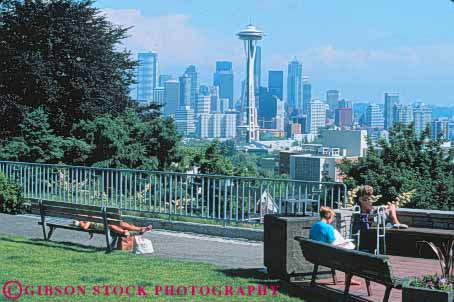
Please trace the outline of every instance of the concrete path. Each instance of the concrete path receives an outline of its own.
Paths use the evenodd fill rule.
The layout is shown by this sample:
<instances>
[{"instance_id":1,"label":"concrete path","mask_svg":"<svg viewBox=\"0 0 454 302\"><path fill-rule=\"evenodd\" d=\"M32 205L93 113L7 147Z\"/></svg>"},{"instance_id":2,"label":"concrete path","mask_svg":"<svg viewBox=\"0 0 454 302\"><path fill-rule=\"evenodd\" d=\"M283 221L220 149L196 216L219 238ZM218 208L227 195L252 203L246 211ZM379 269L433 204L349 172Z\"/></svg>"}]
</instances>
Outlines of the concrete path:
<instances>
[{"instance_id":1,"label":"concrete path","mask_svg":"<svg viewBox=\"0 0 454 302\"><path fill-rule=\"evenodd\" d=\"M155 251L150 257L155 257L193 261L209 263L228 268L263 268L263 243L230 239L193 234L180 233L161 230L153 230L152 232L146 233L146 237L152 240ZM39 220L38 216L26 215L16 216L0 214L0 234L19 236L30 238L41 239L43 238L41 226L37 224ZM52 241L77 243L79 244L98 247L105 247L104 237L96 234L92 240L88 240L88 234L60 229L57 229L52 237Z\"/></svg>"}]
</instances>

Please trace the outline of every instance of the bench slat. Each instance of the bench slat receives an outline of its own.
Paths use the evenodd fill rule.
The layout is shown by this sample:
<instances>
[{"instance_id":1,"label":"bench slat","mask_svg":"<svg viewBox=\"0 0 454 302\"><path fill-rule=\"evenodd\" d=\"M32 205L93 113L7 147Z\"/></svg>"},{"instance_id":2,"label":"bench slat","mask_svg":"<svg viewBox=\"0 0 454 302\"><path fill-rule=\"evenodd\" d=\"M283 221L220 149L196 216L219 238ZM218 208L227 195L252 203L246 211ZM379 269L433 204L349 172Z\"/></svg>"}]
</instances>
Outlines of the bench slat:
<instances>
[{"instance_id":1,"label":"bench slat","mask_svg":"<svg viewBox=\"0 0 454 302\"><path fill-rule=\"evenodd\" d=\"M104 231L95 229L84 230L79 227L72 225L56 223L50 222L51 223L46 223L47 226L51 226L52 227L65 229L79 231L88 233L103 234L104 234ZM128 237L126 235L111 231L111 235L124 237ZM41 221L37 223L40 225L42 225Z\"/></svg>"},{"instance_id":2,"label":"bench slat","mask_svg":"<svg viewBox=\"0 0 454 302\"><path fill-rule=\"evenodd\" d=\"M72 207L66 207L65 205L61 204L57 206L45 204L43 204L43 207L47 215L51 216L53 212L54 213L66 213L71 214L86 215L90 217L102 217L102 213L101 209L97 210L98 211L93 210L89 210L76 208ZM116 213L106 213L107 218L115 219L119 220L121 219L121 215ZM40 208L39 204L34 204L33 206L32 204L32 209L40 210Z\"/></svg>"},{"instance_id":3,"label":"bench slat","mask_svg":"<svg viewBox=\"0 0 454 302\"><path fill-rule=\"evenodd\" d=\"M98 223L104 223L104 221L102 217L93 217L75 214L68 213L63 211L62 212L58 211L53 211L50 213L46 212L46 220L48 216L49 217L59 217L64 218L81 221L86 221ZM121 222L121 220L113 219L107 219L109 224L119 225Z\"/></svg>"},{"instance_id":4,"label":"bench slat","mask_svg":"<svg viewBox=\"0 0 454 302\"><path fill-rule=\"evenodd\" d=\"M315 264L321 265L368 279L368 280L387 285L394 286L395 283L389 263L388 257L384 256L378 256L354 250L349 250L324 243L300 237L295 238L300 242L303 254L307 260Z\"/></svg>"},{"instance_id":5,"label":"bench slat","mask_svg":"<svg viewBox=\"0 0 454 302\"><path fill-rule=\"evenodd\" d=\"M100 211L102 208L102 206L88 205L78 204L66 202L48 200L42 199L43 205L56 206L61 206L78 209L85 210L89 210ZM117 214L121 214L121 212L119 208L111 207L106 207L106 212L108 213ZM30 199L33 205L33 203L34 203L38 204L40 199Z\"/></svg>"}]
</instances>

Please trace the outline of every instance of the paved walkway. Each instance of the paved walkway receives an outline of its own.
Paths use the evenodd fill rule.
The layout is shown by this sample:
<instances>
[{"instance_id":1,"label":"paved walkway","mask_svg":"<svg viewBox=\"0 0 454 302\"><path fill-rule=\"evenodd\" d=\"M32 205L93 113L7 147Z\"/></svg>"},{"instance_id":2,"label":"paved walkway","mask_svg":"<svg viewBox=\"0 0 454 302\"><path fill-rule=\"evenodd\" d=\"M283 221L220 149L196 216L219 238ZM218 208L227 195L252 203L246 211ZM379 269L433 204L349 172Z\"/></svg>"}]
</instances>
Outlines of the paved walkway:
<instances>
[{"instance_id":1,"label":"paved walkway","mask_svg":"<svg viewBox=\"0 0 454 302\"><path fill-rule=\"evenodd\" d=\"M263 243L229 239L193 234L180 233L161 230L154 230L144 235L152 240L155 252L152 256L157 256L163 258L195 261L209 263L229 268L259 268L263 267ZM38 216L15 216L0 214L0 234L4 234L24 237L41 239L43 238L41 226L36 225L39 220ZM88 234L80 232L76 232L62 229L57 229L52 237L52 241L69 242L98 247L105 247L104 237L99 235L95 235L92 240L88 240Z\"/></svg>"}]
</instances>

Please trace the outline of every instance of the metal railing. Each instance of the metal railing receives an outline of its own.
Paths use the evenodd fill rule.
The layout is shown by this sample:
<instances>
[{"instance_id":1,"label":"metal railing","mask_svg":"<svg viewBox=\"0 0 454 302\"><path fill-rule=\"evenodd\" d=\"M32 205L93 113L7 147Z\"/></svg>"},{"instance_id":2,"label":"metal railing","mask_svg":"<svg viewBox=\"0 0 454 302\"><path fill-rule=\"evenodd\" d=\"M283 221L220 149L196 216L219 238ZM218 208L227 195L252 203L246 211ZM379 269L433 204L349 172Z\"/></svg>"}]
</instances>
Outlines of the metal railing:
<instances>
[{"instance_id":1,"label":"metal railing","mask_svg":"<svg viewBox=\"0 0 454 302\"><path fill-rule=\"evenodd\" d=\"M23 196L27 198L56 200L80 204L91 204L118 207L124 210L180 216L219 220L226 222L263 223L263 215L270 213L290 213L301 212L314 215L322 205L337 208L345 206L347 193L346 187L343 183L327 182L314 182L278 179L242 177L164 172L158 171L100 168L73 166L0 161L0 171L20 185Z\"/></svg>"}]
</instances>

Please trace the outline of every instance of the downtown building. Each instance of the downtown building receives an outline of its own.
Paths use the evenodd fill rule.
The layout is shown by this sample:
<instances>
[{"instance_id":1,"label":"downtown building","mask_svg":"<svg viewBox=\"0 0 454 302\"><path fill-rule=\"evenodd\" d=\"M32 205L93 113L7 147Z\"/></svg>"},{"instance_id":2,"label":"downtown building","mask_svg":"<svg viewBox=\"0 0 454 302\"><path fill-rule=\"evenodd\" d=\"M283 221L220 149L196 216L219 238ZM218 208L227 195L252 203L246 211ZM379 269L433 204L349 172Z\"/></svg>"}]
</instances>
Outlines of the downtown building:
<instances>
[{"instance_id":1,"label":"downtown building","mask_svg":"<svg viewBox=\"0 0 454 302\"><path fill-rule=\"evenodd\" d=\"M175 120L177 131L184 136L190 136L194 135L196 129L195 128L195 123L194 112L190 106L180 106L180 108L176 111L175 116Z\"/></svg>"},{"instance_id":2,"label":"downtown building","mask_svg":"<svg viewBox=\"0 0 454 302\"><path fill-rule=\"evenodd\" d=\"M136 100L141 103L149 103L153 101L153 91L158 85L158 56L157 52L152 51L148 52L138 53L137 81L137 93Z\"/></svg>"},{"instance_id":3,"label":"downtown building","mask_svg":"<svg viewBox=\"0 0 454 302\"><path fill-rule=\"evenodd\" d=\"M432 112L431 108L427 106L423 103L419 102L420 103L415 104L413 108L413 117L414 121L415 133L418 137L428 128L430 129L432 120Z\"/></svg>"},{"instance_id":4,"label":"downtown building","mask_svg":"<svg viewBox=\"0 0 454 302\"><path fill-rule=\"evenodd\" d=\"M307 115L309 110L309 105L312 99L312 87L308 77L307 76L303 76L303 80L302 86L303 92L302 98L303 106L302 110L303 114Z\"/></svg>"},{"instance_id":5,"label":"downtown building","mask_svg":"<svg viewBox=\"0 0 454 302\"><path fill-rule=\"evenodd\" d=\"M216 64L216 71L213 77L213 85L219 87L219 97L224 99L228 99L228 108L233 110L234 106L234 75L232 67L232 62L226 61L217 61Z\"/></svg>"},{"instance_id":6,"label":"downtown building","mask_svg":"<svg viewBox=\"0 0 454 302\"><path fill-rule=\"evenodd\" d=\"M302 69L302 64L298 61L296 57L288 64L287 89L287 101L288 113L291 115L295 113L298 114L303 111L303 100L302 102L303 94Z\"/></svg>"},{"instance_id":7,"label":"downtown building","mask_svg":"<svg viewBox=\"0 0 454 302\"><path fill-rule=\"evenodd\" d=\"M201 139L210 138L215 138L228 139L236 137L236 115L237 117L235 110L230 112L222 113L203 113L199 115L197 119L197 123L196 136Z\"/></svg>"},{"instance_id":8,"label":"downtown building","mask_svg":"<svg viewBox=\"0 0 454 302\"><path fill-rule=\"evenodd\" d=\"M177 109L179 107L180 103L180 85L179 81L175 80L169 80L164 83L164 100L165 106L164 104L163 112L164 116L170 116L174 117Z\"/></svg>"},{"instance_id":9,"label":"downtown building","mask_svg":"<svg viewBox=\"0 0 454 302\"><path fill-rule=\"evenodd\" d=\"M413 114L413 110L412 106L408 105L400 104L395 104L393 108L393 124L399 123L407 126L414 122Z\"/></svg>"},{"instance_id":10,"label":"downtown building","mask_svg":"<svg viewBox=\"0 0 454 302\"><path fill-rule=\"evenodd\" d=\"M432 127L431 131L432 135L432 139L440 139L446 141L450 140L449 134L450 122L447 118L438 118L432 122Z\"/></svg>"},{"instance_id":11,"label":"downtown building","mask_svg":"<svg viewBox=\"0 0 454 302\"><path fill-rule=\"evenodd\" d=\"M370 103L367 108L365 114L364 123L367 127L376 128L383 128L384 126L384 121L383 114L379 106L380 105L378 105L374 103Z\"/></svg>"},{"instance_id":12,"label":"downtown building","mask_svg":"<svg viewBox=\"0 0 454 302\"><path fill-rule=\"evenodd\" d=\"M384 103L384 128L387 130L391 128L393 126L394 122L393 120L394 116L394 106L400 103L400 95L397 93L385 93L384 98L385 98Z\"/></svg>"},{"instance_id":13,"label":"downtown building","mask_svg":"<svg viewBox=\"0 0 454 302\"><path fill-rule=\"evenodd\" d=\"M309 103L309 108L307 118L307 125L306 129L307 129L309 134L312 134L316 136L318 135L320 129L325 127L326 126L326 122L327 104L324 102L320 100L314 100Z\"/></svg>"}]
</instances>

